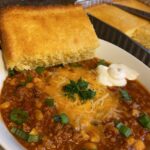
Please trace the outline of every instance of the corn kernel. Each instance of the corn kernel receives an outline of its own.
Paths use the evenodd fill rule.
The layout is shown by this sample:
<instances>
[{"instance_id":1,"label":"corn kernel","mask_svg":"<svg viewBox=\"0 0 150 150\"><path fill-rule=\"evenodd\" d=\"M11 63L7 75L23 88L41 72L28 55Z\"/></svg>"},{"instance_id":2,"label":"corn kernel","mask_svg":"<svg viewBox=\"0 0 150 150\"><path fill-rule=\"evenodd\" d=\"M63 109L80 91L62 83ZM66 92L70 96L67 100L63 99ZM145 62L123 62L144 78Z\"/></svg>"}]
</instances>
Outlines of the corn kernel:
<instances>
[{"instance_id":1,"label":"corn kernel","mask_svg":"<svg viewBox=\"0 0 150 150\"><path fill-rule=\"evenodd\" d=\"M82 136L84 140L88 140L90 138L88 134L83 131L81 131Z\"/></svg>"},{"instance_id":2,"label":"corn kernel","mask_svg":"<svg viewBox=\"0 0 150 150\"><path fill-rule=\"evenodd\" d=\"M145 149L145 145L142 140L137 140L137 141L134 146L136 150L144 150Z\"/></svg>"},{"instance_id":3,"label":"corn kernel","mask_svg":"<svg viewBox=\"0 0 150 150\"><path fill-rule=\"evenodd\" d=\"M99 142L100 140L100 136L99 135L95 133L95 135L94 133L91 137L91 141L94 142Z\"/></svg>"},{"instance_id":4,"label":"corn kernel","mask_svg":"<svg viewBox=\"0 0 150 150\"><path fill-rule=\"evenodd\" d=\"M100 136L98 130L94 127L90 126L89 129L88 134L90 135L91 139L90 138L91 142L96 142L97 144L100 140Z\"/></svg>"},{"instance_id":5,"label":"corn kernel","mask_svg":"<svg viewBox=\"0 0 150 150\"><path fill-rule=\"evenodd\" d=\"M35 116L37 120L41 121L43 118L44 117L42 112L41 111L37 109L36 111L35 109Z\"/></svg>"},{"instance_id":6,"label":"corn kernel","mask_svg":"<svg viewBox=\"0 0 150 150\"><path fill-rule=\"evenodd\" d=\"M29 83L25 86L28 88L32 88L33 87L33 83Z\"/></svg>"},{"instance_id":7,"label":"corn kernel","mask_svg":"<svg viewBox=\"0 0 150 150\"><path fill-rule=\"evenodd\" d=\"M140 113L137 109L133 109L132 111L132 115L136 117L138 117Z\"/></svg>"},{"instance_id":8,"label":"corn kernel","mask_svg":"<svg viewBox=\"0 0 150 150\"><path fill-rule=\"evenodd\" d=\"M42 80L39 78L35 77L33 80L34 83L40 82Z\"/></svg>"},{"instance_id":9,"label":"corn kernel","mask_svg":"<svg viewBox=\"0 0 150 150\"><path fill-rule=\"evenodd\" d=\"M134 144L136 140L132 137L129 137L127 140L128 145L130 145L130 146Z\"/></svg>"},{"instance_id":10,"label":"corn kernel","mask_svg":"<svg viewBox=\"0 0 150 150\"><path fill-rule=\"evenodd\" d=\"M35 105L37 108L41 108L42 106L42 101L41 103L38 99L35 103Z\"/></svg>"},{"instance_id":11,"label":"corn kernel","mask_svg":"<svg viewBox=\"0 0 150 150\"><path fill-rule=\"evenodd\" d=\"M12 85L12 86L16 84L16 79L15 78L10 81L10 85Z\"/></svg>"},{"instance_id":12,"label":"corn kernel","mask_svg":"<svg viewBox=\"0 0 150 150\"><path fill-rule=\"evenodd\" d=\"M6 101L8 102L5 102L0 105L0 109L6 109L10 106L10 102Z\"/></svg>"},{"instance_id":13,"label":"corn kernel","mask_svg":"<svg viewBox=\"0 0 150 150\"><path fill-rule=\"evenodd\" d=\"M34 128L33 128L30 133L32 135L38 135L38 133L36 129Z\"/></svg>"},{"instance_id":14,"label":"corn kernel","mask_svg":"<svg viewBox=\"0 0 150 150\"><path fill-rule=\"evenodd\" d=\"M91 142L84 144L84 147L82 148L93 150L97 150L97 145L94 143L89 143Z\"/></svg>"}]
</instances>

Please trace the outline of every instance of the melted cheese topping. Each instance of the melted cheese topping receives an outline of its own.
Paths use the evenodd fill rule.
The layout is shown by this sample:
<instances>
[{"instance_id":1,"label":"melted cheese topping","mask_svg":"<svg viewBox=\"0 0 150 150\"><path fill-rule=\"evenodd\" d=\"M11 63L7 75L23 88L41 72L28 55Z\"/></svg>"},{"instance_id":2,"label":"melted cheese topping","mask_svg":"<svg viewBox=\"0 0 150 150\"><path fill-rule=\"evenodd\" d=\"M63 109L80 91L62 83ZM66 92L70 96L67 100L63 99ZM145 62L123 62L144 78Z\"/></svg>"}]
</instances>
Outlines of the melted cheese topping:
<instances>
[{"instance_id":1,"label":"melted cheese topping","mask_svg":"<svg viewBox=\"0 0 150 150\"><path fill-rule=\"evenodd\" d=\"M96 79L97 78L97 74L96 70L89 70L81 67L75 68L65 67L63 68L58 68L54 73L50 74L46 81L42 82L39 81L37 85L55 100L58 110L61 114L63 112L67 114L70 120L70 123L78 130L82 130L83 135L88 138L89 136L93 139L93 136L97 136L101 135L100 130L90 124L95 121L100 122L106 119L113 117L119 117L117 110L117 108L119 104L119 99L108 90L106 86L103 85L98 83ZM81 77L88 82L89 82L89 87L92 89L96 91L96 95L93 100L88 100L85 104L81 104L80 99L77 95L75 99L77 100L73 101L66 96L64 96L64 92L62 89L63 86L69 83L69 80L73 80L76 81ZM94 139L93 141L97 142L98 142L100 137L95 139L98 141Z\"/></svg>"}]
</instances>

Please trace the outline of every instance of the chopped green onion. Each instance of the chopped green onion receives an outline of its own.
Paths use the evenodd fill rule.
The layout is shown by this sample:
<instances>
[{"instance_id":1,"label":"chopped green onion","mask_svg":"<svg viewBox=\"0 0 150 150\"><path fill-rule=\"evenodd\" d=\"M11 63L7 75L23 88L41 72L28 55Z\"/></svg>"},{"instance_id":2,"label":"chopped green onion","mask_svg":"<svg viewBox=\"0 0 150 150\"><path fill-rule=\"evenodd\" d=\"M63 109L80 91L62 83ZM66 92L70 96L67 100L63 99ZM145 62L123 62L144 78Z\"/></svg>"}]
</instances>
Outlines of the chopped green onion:
<instances>
[{"instance_id":1,"label":"chopped green onion","mask_svg":"<svg viewBox=\"0 0 150 150\"><path fill-rule=\"evenodd\" d=\"M68 124L69 122L69 118L68 117L65 113L61 113L63 114L60 114L61 122L63 124Z\"/></svg>"},{"instance_id":2,"label":"chopped green onion","mask_svg":"<svg viewBox=\"0 0 150 150\"><path fill-rule=\"evenodd\" d=\"M54 101L55 100L49 98L45 99L45 102L44 102L46 105L50 107L54 106Z\"/></svg>"},{"instance_id":3,"label":"chopped green onion","mask_svg":"<svg viewBox=\"0 0 150 150\"><path fill-rule=\"evenodd\" d=\"M125 137L129 137L131 134L131 129L125 126L122 126L119 130L121 134L125 136Z\"/></svg>"},{"instance_id":4,"label":"chopped green onion","mask_svg":"<svg viewBox=\"0 0 150 150\"><path fill-rule=\"evenodd\" d=\"M116 128L118 129L122 127L123 125L123 123L119 122L114 123L116 124Z\"/></svg>"},{"instance_id":5,"label":"chopped green onion","mask_svg":"<svg viewBox=\"0 0 150 150\"><path fill-rule=\"evenodd\" d=\"M28 142L38 142L40 140L40 136L38 135L31 135L25 132L21 129L14 127L10 130L11 132L12 133L18 137L22 139L27 141Z\"/></svg>"},{"instance_id":6,"label":"chopped green onion","mask_svg":"<svg viewBox=\"0 0 150 150\"><path fill-rule=\"evenodd\" d=\"M8 73L9 77L11 77L15 75L15 70L13 69L8 69Z\"/></svg>"},{"instance_id":7,"label":"chopped green onion","mask_svg":"<svg viewBox=\"0 0 150 150\"><path fill-rule=\"evenodd\" d=\"M16 132L17 128L15 127L13 127L10 131L14 134Z\"/></svg>"},{"instance_id":8,"label":"chopped green onion","mask_svg":"<svg viewBox=\"0 0 150 150\"><path fill-rule=\"evenodd\" d=\"M108 64L104 59L100 59L97 64L97 66L101 65L108 66Z\"/></svg>"},{"instance_id":9,"label":"chopped green onion","mask_svg":"<svg viewBox=\"0 0 150 150\"><path fill-rule=\"evenodd\" d=\"M55 115L53 118L54 122L61 122L61 118L60 115Z\"/></svg>"},{"instance_id":10,"label":"chopped green onion","mask_svg":"<svg viewBox=\"0 0 150 150\"><path fill-rule=\"evenodd\" d=\"M25 111L19 108L15 108L11 111L10 116L10 120L16 123L16 124L20 124L19 125L23 123L27 120L28 116L28 113Z\"/></svg>"},{"instance_id":11,"label":"chopped green onion","mask_svg":"<svg viewBox=\"0 0 150 150\"><path fill-rule=\"evenodd\" d=\"M117 129L119 130L120 134L121 134L126 137L129 137L132 133L130 128L126 126L122 123L120 122L116 122L115 124Z\"/></svg>"},{"instance_id":12,"label":"chopped green onion","mask_svg":"<svg viewBox=\"0 0 150 150\"><path fill-rule=\"evenodd\" d=\"M63 113L59 115L55 115L53 118L55 122L61 122L63 124L68 124L69 123L69 119L67 115L64 113Z\"/></svg>"},{"instance_id":13,"label":"chopped green onion","mask_svg":"<svg viewBox=\"0 0 150 150\"><path fill-rule=\"evenodd\" d=\"M32 142L38 142L40 139L39 135L29 135L28 139L26 140L31 143Z\"/></svg>"},{"instance_id":14,"label":"chopped green onion","mask_svg":"<svg viewBox=\"0 0 150 150\"><path fill-rule=\"evenodd\" d=\"M121 89L119 91L122 99L125 101L127 101L127 102L132 100L131 96L129 95L128 91Z\"/></svg>"},{"instance_id":15,"label":"chopped green onion","mask_svg":"<svg viewBox=\"0 0 150 150\"><path fill-rule=\"evenodd\" d=\"M15 135L24 140L27 140L28 138L28 133L27 133L20 129L19 128L13 127L10 131Z\"/></svg>"},{"instance_id":16,"label":"chopped green onion","mask_svg":"<svg viewBox=\"0 0 150 150\"><path fill-rule=\"evenodd\" d=\"M45 68L43 67L38 67L34 70L39 74L40 74L44 72Z\"/></svg>"},{"instance_id":17,"label":"chopped green onion","mask_svg":"<svg viewBox=\"0 0 150 150\"><path fill-rule=\"evenodd\" d=\"M139 123L145 128L150 129L150 116L146 114L142 114L138 119Z\"/></svg>"}]
</instances>

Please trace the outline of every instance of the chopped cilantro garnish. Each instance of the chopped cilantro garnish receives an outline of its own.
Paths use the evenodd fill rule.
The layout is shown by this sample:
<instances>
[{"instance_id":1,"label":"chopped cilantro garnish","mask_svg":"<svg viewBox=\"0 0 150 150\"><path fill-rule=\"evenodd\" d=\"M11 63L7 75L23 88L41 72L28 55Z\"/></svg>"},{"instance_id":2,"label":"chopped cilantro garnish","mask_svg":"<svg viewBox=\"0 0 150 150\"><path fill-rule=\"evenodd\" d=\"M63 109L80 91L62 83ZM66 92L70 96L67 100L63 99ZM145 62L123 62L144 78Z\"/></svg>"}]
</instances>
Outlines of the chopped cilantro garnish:
<instances>
[{"instance_id":1,"label":"chopped cilantro garnish","mask_svg":"<svg viewBox=\"0 0 150 150\"><path fill-rule=\"evenodd\" d=\"M77 93L78 93L78 87L75 81L71 80L69 81L71 82L63 87L64 91L72 94Z\"/></svg>"},{"instance_id":2,"label":"chopped cilantro garnish","mask_svg":"<svg viewBox=\"0 0 150 150\"><path fill-rule=\"evenodd\" d=\"M45 68L43 67L38 67L34 70L39 74L40 74L44 72Z\"/></svg>"},{"instance_id":3,"label":"chopped cilantro garnish","mask_svg":"<svg viewBox=\"0 0 150 150\"><path fill-rule=\"evenodd\" d=\"M77 83L78 88L81 90L83 90L87 88L89 83L84 80L81 79L83 78L80 78Z\"/></svg>"},{"instance_id":4,"label":"chopped cilantro garnish","mask_svg":"<svg viewBox=\"0 0 150 150\"><path fill-rule=\"evenodd\" d=\"M122 99L125 101L131 101L132 99L128 92L128 91L121 89L119 91Z\"/></svg>"},{"instance_id":5,"label":"chopped cilantro garnish","mask_svg":"<svg viewBox=\"0 0 150 150\"><path fill-rule=\"evenodd\" d=\"M70 80L70 83L64 86L63 89L65 93L66 96L68 96L68 98L75 99L75 94L77 94L80 98L82 102L84 102L89 99L92 99L96 94L96 92L88 88L89 83L81 78L76 82L72 80Z\"/></svg>"},{"instance_id":6,"label":"chopped cilantro garnish","mask_svg":"<svg viewBox=\"0 0 150 150\"><path fill-rule=\"evenodd\" d=\"M79 91L79 95L80 97L83 101L88 99L92 99L96 94L96 92L90 89L87 90Z\"/></svg>"},{"instance_id":7,"label":"chopped cilantro garnish","mask_svg":"<svg viewBox=\"0 0 150 150\"><path fill-rule=\"evenodd\" d=\"M67 92L63 95L66 96L73 101L75 100L75 98L74 93Z\"/></svg>"}]
</instances>

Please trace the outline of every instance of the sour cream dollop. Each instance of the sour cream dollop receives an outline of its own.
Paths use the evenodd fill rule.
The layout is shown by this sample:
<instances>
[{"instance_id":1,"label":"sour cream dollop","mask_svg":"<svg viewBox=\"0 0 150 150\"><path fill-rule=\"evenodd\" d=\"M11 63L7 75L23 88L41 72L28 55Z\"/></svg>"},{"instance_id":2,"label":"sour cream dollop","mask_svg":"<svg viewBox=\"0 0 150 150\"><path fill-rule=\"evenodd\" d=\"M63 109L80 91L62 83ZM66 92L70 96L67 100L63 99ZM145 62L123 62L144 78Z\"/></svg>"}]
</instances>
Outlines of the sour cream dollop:
<instances>
[{"instance_id":1,"label":"sour cream dollop","mask_svg":"<svg viewBox=\"0 0 150 150\"><path fill-rule=\"evenodd\" d=\"M101 65L97 67L98 75L98 82L99 82L104 85L107 86L119 86L121 87L126 85L127 84L127 80L136 80L139 75L139 73L127 66L123 64L111 64L111 65L107 67L108 66Z\"/></svg>"}]
</instances>

